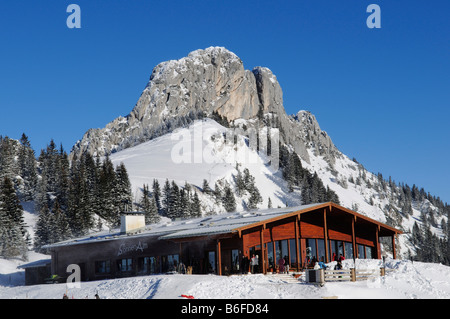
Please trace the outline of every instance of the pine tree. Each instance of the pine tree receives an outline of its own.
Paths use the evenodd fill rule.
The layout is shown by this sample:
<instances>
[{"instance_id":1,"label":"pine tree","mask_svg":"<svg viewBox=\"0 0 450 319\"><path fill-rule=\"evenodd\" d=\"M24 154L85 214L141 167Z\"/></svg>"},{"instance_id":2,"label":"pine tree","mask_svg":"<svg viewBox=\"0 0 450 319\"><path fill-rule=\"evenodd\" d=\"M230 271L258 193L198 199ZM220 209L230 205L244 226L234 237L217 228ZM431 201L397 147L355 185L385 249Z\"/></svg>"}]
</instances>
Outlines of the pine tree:
<instances>
[{"instance_id":1,"label":"pine tree","mask_svg":"<svg viewBox=\"0 0 450 319\"><path fill-rule=\"evenodd\" d=\"M36 224L35 241L34 245L36 250L44 252L40 249L45 245L51 243L51 236L52 228L50 211L46 203L40 210L38 220Z\"/></svg>"},{"instance_id":2,"label":"pine tree","mask_svg":"<svg viewBox=\"0 0 450 319\"><path fill-rule=\"evenodd\" d=\"M57 166L56 171L56 190L55 192L56 200L58 200L60 206L63 210L67 210L68 200L69 181L70 175L70 166L67 153L64 150L61 144L60 150L57 156L56 162Z\"/></svg>"},{"instance_id":3,"label":"pine tree","mask_svg":"<svg viewBox=\"0 0 450 319\"><path fill-rule=\"evenodd\" d=\"M162 202L163 206L164 216L168 217L172 215L170 199L171 197L171 188L168 180L167 178L163 188L163 195Z\"/></svg>"},{"instance_id":4,"label":"pine tree","mask_svg":"<svg viewBox=\"0 0 450 319\"><path fill-rule=\"evenodd\" d=\"M23 209L20 204L17 196L15 192L13 183L7 176L3 176L3 180L0 184L0 256L7 258L15 257L19 256L26 260L27 248L27 241L26 243L27 234L23 220Z\"/></svg>"},{"instance_id":5,"label":"pine tree","mask_svg":"<svg viewBox=\"0 0 450 319\"><path fill-rule=\"evenodd\" d=\"M46 149L41 151L39 158L39 165L41 178L38 183L36 198L36 208L39 212L43 206L46 205L50 208L53 207L54 200L57 198L59 202L65 204L66 200L63 196L67 196L62 193L69 188L65 186L68 181L62 179L68 175L62 176L61 171L63 170L62 165L67 171L68 164L67 162L63 163L64 154L59 153L56 147L54 140L52 139Z\"/></svg>"},{"instance_id":6,"label":"pine tree","mask_svg":"<svg viewBox=\"0 0 450 319\"><path fill-rule=\"evenodd\" d=\"M83 155L82 157L73 161L72 164L71 174L68 187L68 204L67 213L68 219L72 233L76 236L85 235L94 225L93 210L98 208L94 204L95 202L96 188L90 183L87 165L90 161L86 159L91 155ZM103 200L100 204L105 204L106 201L103 193L98 193ZM97 209L102 211L103 206ZM109 216L102 215L105 219Z\"/></svg>"},{"instance_id":7,"label":"pine tree","mask_svg":"<svg viewBox=\"0 0 450 319\"><path fill-rule=\"evenodd\" d=\"M23 133L20 141L21 145L19 149L18 156L18 160L19 175L22 177L23 183L22 187L19 188L21 192L17 195L24 201L29 201L33 200L37 183L37 179L36 166L37 165L34 151L32 148L27 136Z\"/></svg>"},{"instance_id":8,"label":"pine tree","mask_svg":"<svg viewBox=\"0 0 450 319\"><path fill-rule=\"evenodd\" d=\"M191 217L193 218L200 217L202 216L201 205L200 200L197 193L195 191L193 198L192 197L191 210Z\"/></svg>"},{"instance_id":9,"label":"pine tree","mask_svg":"<svg viewBox=\"0 0 450 319\"><path fill-rule=\"evenodd\" d=\"M269 209L273 207L272 204L271 198L269 196L268 201L268 207Z\"/></svg>"},{"instance_id":10,"label":"pine tree","mask_svg":"<svg viewBox=\"0 0 450 319\"><path fill-rule=\"evenodd\" d=\"M143 194L140 203L140 205L145 214L145 220L146 224L150 224L157 223L160 221L160 217L154 197L150 194L148 185L144 184L143 189Z\"/></svg>"},{"instance_id":11,"label":"pine tree","mask_svg":"<svg viewBox=\"0 0 450 319\"><path fill-rule=\"evenodd\" d=\"M3 180L4 177L8 177L10 180L14 180L15 177L18 173L17 164L15 160L16 153L15 150L14 141L7 137L3 138L0 135L0 180Z\"/></svg>"},{"instance_id":12,"label":"pine tree","mask_svg":"<svg viewBox=\"0 0 450 319\"><path fill-rule=\"evenodd\" d=\"M220 204L222 202L222 198L223 196L222 191L220 187L216 181L215 185L214 190L213 192L216 204Z\"/></svg>"},{"instance_id":13,"label":"pine tree","mask_svg":"<svg viewBox=\"0 0 450 319\"><path fill-rule=\"evenodd\" d=\"M261 203L263 200L258 189L257 188L253 183L249 191L250 195L250 197L248 203L248 209L256 209L259 203Z\"/></svg>"},{"instance_id":14,"label":"pine tree","mask_svg":"<svg viewBox=\"0 0 450 319\"><path fill-rule=\"evenodd\" d=\"M202 189L204 193L209 194L212 192L211 188L210 188L208 183L206 179L204 179L203 182Z\"/></svg>"},{"instance_id":15,"label":"pine tree","mask_svg":"<svg viewBox=\"0 0 450 319\"><path fill-rule=\"evenodd\" d=\"M238 196L242 196L244 193L246 188L243 174L242 173L239 169L239 167L237 167L237 174L235 180L237 192Z\"/></svg>"},{"instance_id":16,"label":"pine tree","mask_svg":"<svg viewBox=\"0 0 450 319\"><path fill-rule=\"evenodd\" d=\"M65 213L61 208L57 200L54 205L53 211L51 215L50 221L53 225L54 231L52 235L52 242L57 242L62 241L68 239L72 237L72 233L70 227L67 217Z\"/></svg>"},{"instance_id":17,"label":"pine tree","mask_svg":"<svg viewBox=\"0 0 450 319\"><path fill-rule=\"evenodd\" d=\"M132 210L132 196L131 185L125 165L122 163L116 167L116 184L114 190L116 194L115 199L116 197L116 203L117 209L121 212L126 212Z\"/></svg>"},{"instance_id":18,"label":"pine tree","mask_svg":"<svg viewBox=\"0 0 450 319\"><path fill-rule=\"evenodd\" d=\"M184 188L180 188L179 193L179 211L178 216L181 218L190 218L191 216L191 205L189 196L190 196L188 191Z\"/></svg>"},{"instance_id":19,"label":"pine tree","mask_svg":"<svg viewBox=\"0 0 450 319\"><path fill-rule=\"evenodd\" d=\"M232 212L236 210L236 202L235 197L230 187L227 182L224 188L224 191L223 204L227 212Z\"/></svg>"},{"instance_id":20,"label":"pine tree","mask_svg":"<svg viewBox=\"0 0 450 319\"><path fill-rule=\"evenodd\" d=\"M2 182L0 185L0 201L2 204L2 208L7 217L13 225L17 226L20 231L21 236L23 237L26 235L26 231L24 219L23 214L23 208L20 203L19 199L16 193L12 180L7 177L4 177Z\"/></svg>"},{"instance_id":21,"label":"pine tree","mask_svg":"<svg viewBox=\"0 0 450 319\"><path fill-rule=\"evenodd\" d=\"M177 184L173 181L171 183L171 189L169 199L170 213L167 217L171 218L173 220L177 218L181 218L182 217L181 208L180 194L180 190Z\"/></svg>"},{"instance_id":22,"label":"pine tree","mask_svg":"<svg viewBox=\"0 0 450 319\"><path fill-rule=\"evenodd\" d=\"M154 179L153 182L152 191L153 189L153 196L155 200L156 205L159 213L160 214L162 213L161 200L161 192L158 180Z\"/></svg>"},{"instance_id":23,"label":"pine tree","mask_svg":"<svg viewBox=\"0 0 450 319\"><path fill-rule=\"evenodd\" d=\"M117 181L115 170L113 164L108 156L107 156L103 162L99 174L99 193L101 198L103 199L101 205L101 217L103 217L112 228L118 225L120 221L120 209L117 205L117 198L115 197L117 193L116 189Z\"/></svg>"}]
</instances>

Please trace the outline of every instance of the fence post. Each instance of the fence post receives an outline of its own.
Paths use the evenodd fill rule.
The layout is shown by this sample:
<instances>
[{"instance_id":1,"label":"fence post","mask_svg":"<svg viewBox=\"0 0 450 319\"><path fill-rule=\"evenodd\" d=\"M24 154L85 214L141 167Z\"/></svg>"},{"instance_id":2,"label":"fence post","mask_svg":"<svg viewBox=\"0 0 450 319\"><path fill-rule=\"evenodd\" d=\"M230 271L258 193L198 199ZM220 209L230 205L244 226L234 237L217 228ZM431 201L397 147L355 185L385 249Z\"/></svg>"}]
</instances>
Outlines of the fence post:
<instances>
[{"instance_id":1,"label":"fence post","mask_svg":"<svg viewBox=\"0 0 450 319\"><path fill-rule=\"evenodd\" d=\"M351 268L350 271L351 269L351 281L354 282L356 281L356 272L355 268Z\"/></svg>"},{"instance_id":2,"label":"fence post","mask_svg":"<svg viewBox=\"0 0 450 319\"><path fill-rule=\"evenodd\" d=\"M385 276L385 269L386 268L382 267L380 269L380 274L381 276Z\"/></svg>"},{"instance_id":3,"label":"fence post","mask_svg":"<svg viewBox=\"0 0 450 319\"><path fill-rule=\"evenodd\" d=\"M319 272L320 276L319 274L319 283L322 287L324 285L325 281L325 276L324 269L320 269Z\"/></svg>"}]
</instances>

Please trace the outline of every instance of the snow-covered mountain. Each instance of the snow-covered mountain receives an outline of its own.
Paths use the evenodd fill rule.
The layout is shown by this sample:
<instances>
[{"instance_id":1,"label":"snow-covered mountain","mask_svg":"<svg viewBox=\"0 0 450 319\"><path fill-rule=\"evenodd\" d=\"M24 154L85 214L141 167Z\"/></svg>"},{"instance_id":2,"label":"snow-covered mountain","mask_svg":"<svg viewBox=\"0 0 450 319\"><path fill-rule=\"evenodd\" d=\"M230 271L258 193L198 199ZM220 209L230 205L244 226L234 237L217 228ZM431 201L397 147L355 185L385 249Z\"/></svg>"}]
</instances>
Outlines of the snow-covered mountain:
<instances>
[{"instance_id":1,"label":"snow-covered mountain","mask_svg":"<svg viewBox=\"0 0 450 319\"><path fill-rule=\"evenodd\" d=\"M282 91L275 75L266 67L256 67L251 71L245 69L242 61L233 53L222 47L211 47L204 50L193 51L186 57L161 63L154 68L151 77L131 113L125 117L120 117L109 123L102 129L90 129L72 149L72 155L87 151L93 155L106 155L141 143L186 125L199 118L210 117L216 114L230 121L241 119L245 120L261 118L263 114L272 114L285 133L281 135L282 141L290 144L304 160L309 161L306 149L311 145L322 155L334 154L337 150L328 135L320 129L313 115L303 112L292 117L288 116L283 107Z\"/></svg>"},{"instance_id":2,"label":"snow-covered mountain","mask_svg":"<svg viewBox=\"0 0 450 319\"><path fill-rule=\"evenodd\" d=\"M446 233L448 208L422 189L397 184L389 178L368 172L360 163L350 159L338 150L326 132L321 129L313 114L307 111L300 111L294 115L287 115L283 106L282 91L276 77L268 68L256 67L251 71L245 69L242 61L233 53L221 47L211 47L204 50L198 50L181 59L161 63L154 68L149 81L131 113L125 117L119 117L101 129L90 129L73 148L71 157L83 152L103 156L109 154L112 161L117 165L123 162L127 168L132 185L134 198L138 201L144 184L151 184L155 178L161 183L174 180L181 188L188 182L200 196L203 214L219 213L225 211L202 186L205 179L212 189L217 182L220 187L227 183L232 186L237 197L237 210L247 209L248 194L239 194L234 185L239 172L248 167L263 200L257 206L267 208L269 199L273 207L302 204L302 185L289 185L279 165L273 165L278 156L273 152L282 152L275 143L298 155L301 163L312 175L316 174L323 184L338 195L340 204L370 217L403 229L406 234L399 237L400 255L407 256L417 253L409 235L415 222L428 225L433 233L442 238ZM255 132L262 150L255 148L249 132ZM266 141L272 144L272 155L268 156L269 145L264 149Z\"/></svg>"}]
</instances>

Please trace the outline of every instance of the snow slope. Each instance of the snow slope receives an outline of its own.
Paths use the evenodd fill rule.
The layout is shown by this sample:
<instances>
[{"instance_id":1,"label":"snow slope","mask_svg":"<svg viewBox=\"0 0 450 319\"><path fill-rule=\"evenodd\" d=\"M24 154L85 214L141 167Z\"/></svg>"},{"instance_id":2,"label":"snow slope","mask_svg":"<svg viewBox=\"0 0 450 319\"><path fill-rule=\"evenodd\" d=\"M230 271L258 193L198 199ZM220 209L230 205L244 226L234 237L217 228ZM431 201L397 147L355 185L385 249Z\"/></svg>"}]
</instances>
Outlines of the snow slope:
<instances>
[{"instance_id":1,"label":"snow slope","mask_svg":"<svg viewBox=\"0 0 450 319\"><path fill-rule=\"evenodd\" d=\"M236 163L239 163L241 172L247 167L252 175L263 199L260 208L267 208L268 199L270 196L273 207L295 206L300 205L300 198L298 193L289 193L285 182L281 176L281 172L274 169L266 164L267 160L250 147L247 139L241 136L237 138L237 144L230 141L230 130L209 119L203 119L195 122L187 128L178 129L171 133L113 154L109 157L115 166L123 162L126 166L132 187L132 191L136 202L140 197L143 184L152 185L153 179L157 179L162 189L167 178L171 183L172 179L182 188L186 182L200 189L205 178L213 189L216 181L225 180L234 185L233 179L237 174ZM205 207L204 211L223 212L199 191L200 198ZM237 199L237 210L244 210L242 203Z\"/></svg>"},{"instance_id":2,"label":"snow slope","mask_svg":"<svg viewBox=\"0 0 450 319\"><path fill-rule=\"evenodd\" d=\"M331 297L342 299L411 299L427 299L450 298L450 267L437 264L395 260L388 260L385 265L388 271L385 277L377 277L367 281L351 282L327 282L324 287L315 286L304 282L304 276L300 277L297 283L288 283L282 275L237 275L229 276L203 275L156 275L89 282L82 282L80 288L68 288L66 284L59 284L28 286L20 286L23 282L23 270L18 272L6 266L8 262L0 259L0 278L9 277L15 278L10 285L4 280L0 281L0 299L61 299L64 293L75 299L93 298L97 292L101 298L108 299L183 299L182 295L190 295L197 299L317 299ZM380 268L382 262L378 260L356 260L356 267L362 269ZM344 261L344 268L353 267L353 260Z\"/></svg>"}]
</instances>

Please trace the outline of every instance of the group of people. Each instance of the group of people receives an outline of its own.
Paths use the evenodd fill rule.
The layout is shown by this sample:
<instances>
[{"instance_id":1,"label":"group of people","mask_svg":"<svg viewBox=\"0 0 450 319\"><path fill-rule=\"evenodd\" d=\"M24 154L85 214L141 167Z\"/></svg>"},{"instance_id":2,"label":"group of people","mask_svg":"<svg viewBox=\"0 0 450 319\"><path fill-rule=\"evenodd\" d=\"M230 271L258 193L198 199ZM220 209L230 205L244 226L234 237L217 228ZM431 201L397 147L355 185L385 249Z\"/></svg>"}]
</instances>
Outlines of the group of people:
<instances>
[{"instance_id":1,"label":"group of people","mask_svg":"<svg viewBox=\"0 0 450 319\"><path fill-rule=\"evenodd\" d=\"M284 256L279 258L277 263L278 265L279 273L289 273L289 261L287 256Z\"/></svg>"},{"instance_id":2,"label":"group of people","mask_svg":"<svg viewBox=\"0 0 450 319\"><path fill-rule=\"evenodd\" d=\"M314 256L311 260L308 256L306 262L306 264L315 269L326 269L327 267L322 257L320 261ZM337 253L333 253L331 260L332 261L336 261L337 263L335 266L335 270L339 270L342 269L342 261L346 258L341 254L340 253L338 258L336 254Z\"/></svg>"},{"instance_id":3,"label":"group of people","mask_svg":"<svg viewBox=\"0 0 450 319\"><path fill-rule=\"evenodd\" d=\"M66 294L68 293L64 293L63 296L62 300L63 299L69 299L68 295ZM94 296L95 299L100 299L99 295L96 293ZM85 298L85 299L89 299L87 295ZM72 294L72 299L74 299L73 295Z\"/></svg>"},{"instance_id":4,"label":"group of people","mask_svg":"<svg viewBox=\"0 0 450 319\"><path fill-rule=\"evenodd\" d=\"M249 269L252 274L259 273L259 257L257 254L253 254L250 260L246 257L243 258L242 263L242 273L246 273ZM315 269L326 269L327 267L323 259L323 258L319 261L314 255L311 260L310 256L306 258L306 263L309 267L313 267ZM279 273L289 273L289 261L287 256L278 258L277 263ZM341 254L339 254L339 258L334 252L330 261L336 261L337 263L334 270L338 270L342 269L342 262L346 258Z\"/></svg>"}]
</instances>

